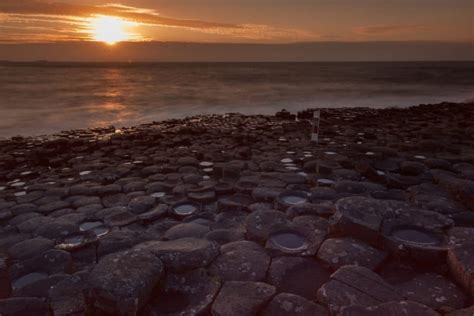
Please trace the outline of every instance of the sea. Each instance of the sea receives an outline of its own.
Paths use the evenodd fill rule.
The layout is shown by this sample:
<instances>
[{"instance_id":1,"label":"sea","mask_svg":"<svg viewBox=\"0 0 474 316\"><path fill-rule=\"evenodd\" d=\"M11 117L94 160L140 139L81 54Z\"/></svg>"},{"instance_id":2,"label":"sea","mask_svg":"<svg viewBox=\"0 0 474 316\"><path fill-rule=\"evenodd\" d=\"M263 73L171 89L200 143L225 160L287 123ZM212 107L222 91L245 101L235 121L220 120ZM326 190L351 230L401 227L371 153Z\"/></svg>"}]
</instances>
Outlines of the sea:
<instances>
[{"instance_id":1,"label":"sea","mask_svg":"<svg viewBox=\"0 0 474 316\"><path fill-rule=\"evenodd\" d=\"M403 107L444 102L474 101L474 62L391 62L299 63L63 63L41 62L22 63L0 62L0 139L19 135L28 136L50 134L65 130L113 125L117 128L163 120L205 114L222 114L232 112L248 114L272 114L284 108L290 111L319 107Z\"/></svg>"}]
</instances>

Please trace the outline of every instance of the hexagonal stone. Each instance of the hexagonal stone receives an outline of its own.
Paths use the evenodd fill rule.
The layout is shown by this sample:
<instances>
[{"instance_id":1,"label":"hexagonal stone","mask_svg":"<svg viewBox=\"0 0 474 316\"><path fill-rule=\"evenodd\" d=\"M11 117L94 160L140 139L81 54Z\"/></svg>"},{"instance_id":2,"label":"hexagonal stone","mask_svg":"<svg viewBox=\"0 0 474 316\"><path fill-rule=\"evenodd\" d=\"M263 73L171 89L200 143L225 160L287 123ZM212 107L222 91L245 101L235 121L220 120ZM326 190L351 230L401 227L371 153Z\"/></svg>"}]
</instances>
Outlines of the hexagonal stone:
<instances>
[{"instance_id":1,"label":"hexagonal stone","mask_svg":"<svg viewBox=\"0 0 474 316\"><path fill-rule=\"evenodd\" d=\"M400 301L404 299L392 286L387 283L378 275L367 268L352 265L348 265L340 268L331 276L331 280L323 285L317 292L318 301L322 302L330 309L331 313L338 313L344 307L354 305L359 305L364 307L368 307L385 302L396 301Z\"/></svg>"},{"instance_id":2,"label":"hexagonal stone","mask_svg":"<svg viewBox=\"0 0 474 316\"><path fill-rule=\"evenodd\" d=\"M228 281L223 285L213 304L211 310L213 315L218 316L245 316L256 315L270 300L276 291L275 287L265 283L259 282L246 282Z\"/></svg>"},{"instance_id":3,"label":"hexagonal stone","mask_svg":"<svg viewBox=\"0 0 474 316\"><path fill-rule=\"evenodd\" d=\"M409 316L439 316L439 314L428 307L424 305L415 302L407 301L403 301L399 302L393 302L383 303L375 306L367 307L359 306L355 305L343 308L341 312L337 315L342 316L381 316L386 315Z\"/></svg>"},{"instance_id":4,"label":"hexagonal stone","mask_svg":"<svg viewBox=\"0 0 474 316\"><path fill-rule=\"evenodd\" d=\"M474 315L474 306L472 306L467 308L458 310L447 314L447 316L470 316Z\"/></svg>"},{"instance_id":5,"label":"hexagonal stone","mask_svg":"<svg viewBox=\"0 0 474 316\"><path fill-rule=\"evenodd\" d=\"M155 255L147 251L139 250L131 250L112 254L102 258L89 275L88 282L87 297L92 302L93 306L108 313L124 315L136 313L149 299L153 289L160 279L163 272L163 264Z\"/></svg>"},{"instance_id":6,"label":"hexagonal stone","mask_svg":"<svg viewBox=\"0 0 474 316\"><path fill-rule=\"evenodd\" d=\"M424 164L420 162L409 161L405 161L401 163L400 168L400 173L404 175L412 176L416 176L421 174L423 173L425 169L425 165Z\"/></svg>"},{"instance_id":7,"label":"hexagonal stone","mask_svg":"<svg viewBox=\"0 0 474 316\"><path fill-rule=\"evenodd\" d=\"M256 211L251 214L247 216L246 222L246 226L247 238L253 241L261 243L265 242L268 237L272 227L277 224L283 224L289 222L285 214L279 211L265 210Z\"/></svg>"},{"instance_id":8,"label":"hexagonal stone","mask_svg":"<svg viewBox=\"0 0 474 316\"><path fill-rule=\"evenodd\" d=\"M310 316L314 315L321 316L328 316L329 314L328 310L323 306L315 303L304 298L300 296L288 293L281 293L276 295L262 312L262 316L282 316L293 315Z\"/></svg>"},{"instance_id":9,"label":"hexagonal stone","mask_svg":"<svg viewBox=\"0 0 474 316\"><path fill-rule=\"evenodd\" d=\"M374 248L358 240L350 238L342 238L340 239L328 239L323 242L317 254L318 258L325 262L334 269L337 269L345 265L358 265L366 267L374 271L387 257L387 253Z\"/></svg>"},{"instance_id":10,"label":"hexagonal stone","mask_svg":"<svg viewBox=\"0 0 474 316\"><path fill-rule=\"evenodd\" d=\"M227 252L222 254L215 259L209 268L210 273L217 276L224 281L264 281L270 262L270 257L261 251L255 251L242 249Z\"/></svg>"},{"instance_id":11,"label":"hexagonal stone","mask_svg":"<svg viewBox=\"0 0 474 316\"><path fill-rule=\"evenodd\" d=\"M108 208L112 207L123 206L127 206L130 200L130 199L127 195L119 193L119 194L108 195L103 197L102 198L102 202L104 206Z\"/></svg>"},{"instance_id":12,"label":"hexagonal stone","mask_svg":"<svg viewBox=\"0 0 474 316\"><path fill-rule=\"evenodd\" d=\"M0 253L0 299L6 298L10 296L11 288L11 283L10 278L8 274L9 270L10 260L8 256L6 254Z\"/></svg>"},{"instance_id":13,"label":"hexagonal stone","mask_svg":"<svg viewBox=\"0 0 474 316\"><path fill-rule=\"evenodd\" d=\"M453 228L449 229L448 233L450 240L450 244L457 245L459 245L465 242L469 242L472 240L472 236L474 236L474 227L451 227Z\"/></svg>"},{"instance_id":14,"label":"hexagonal stone","mask_svg":"<svg viewBox=\"0 0 474 316\"><path fill-rule=\"evenodd\" d=\"M128 207L129 211L133 213L134 214L141 214L146 212L152 209L155 204L156 200L154 197L148 196L140 196L133 199L129 202Z\"/></svg>"},{"instance_id":15,"label":"hexagonal stone","mask_svg":"<svg viewBox=\"0 0 474 316\"><path fill-rule=\"evenodd\" d=\"M206 269L198 269L182 273L174 274L168 274L164 279L160 281L160 288L157 294L151 300L148 304L143 313L145 315L199 315L204 314L209 310L212 303L219 290L221 284L218 278L208 276Z\"/></svg>"},{"instance_id":16,"label":"hexagonal stone","mask_svg":"<svg viewBox=\"0 0 474 316\"><path fill-rule=\"evenodd\" d=\"M51 249L42 253L41 255L32 257L29 259L24 260L19 263L15 264L10 267L10 276L13 278L18 278L26 274L34 272L41 272L47 274L60 274L69 273L73 270L73 265L72 258L70 253L66 251L55 249Z\"/></svg>"},{"instance_id":17,"label":"hexagonal stone","mask_svg":"<svg viewBox=\"0 0 474 316\"><path fill-rule=\"evenodd\" d=\"M467 242L455 247L450 248L448 252L448 262L450 269L451 273L457 282L462 285L467 293L472 299L474 296L474 242Z\"/></svg>"},{"instance_id":18,"label":"hexagonal stone","mask_svg":"<svg viewBox=\"0 0 474 316\"><path fill-rule=\"evenodd\" d=\"M45 295L51 287L69 276L65 274L58 274L49 276L45 274L37 273L32 273L24 276L19 279L13 281L13 292L12 296L33 297L44 297Z\"/></svg>"},{"instance_id":19,"label":"hexagonal stone","mask_svg":"<svg viewBox=\"0 0 474 316\"><path fill-rule=\"evenodd\" d=\"M411 280L398 285L396 287L401 293L411 301L417 302L437 310L445 309L459 309L464 307L466 299L464 293L452 282L445 278L441 275L432 273L426 273L417 276Z\"/></svg>"},{"instance_id":20,"label":"hexagonal stone","mask_svg":"<svg viewBox=\"0 0 474 316\"><path fill-rule=\"evenodd\" d=\"M303 204L297 205L291 207L286 210L286 214L291 218L299 216L309 215L325 217L330 217L334 212L334 208L332 205L318 204L307 203Z\"/></svg>"},{"instance_id":21,"label":"hexagonal stone","mask_svg":"<svg viewBox=\"0 0 474 316\"><path fill-rule=\"evenodd\" d=\"M15 298L0 299L0 315L11 316L30 315L45 316L49 316L49 307L46 299L42 298L24 297L13 297Z\"/></svg>"},{"instance_id":22,"label":"hexagonal stone","mask_svg":"<svg viewBox=\"0 0 474 316\"><path fill-rule=\"evenodd\" d=\"M31 258L39 255L45 251L52 248L54 245L53 241L45 238L39 237L35 237L37 238L28 239L15 244L8 249L8 253L9 253L13 260L23 260Z\"/></svg>"},{"instance_id":23,"label":"hexagonal stone","mask_svg":"<svg viewBox=\"0 0 474 316\"><path fill-rule=\"evenodd\" d=\"M362 197L349 197L338 200L336 204L336 212L334 216L334 223L331 228L335 232L354 237L369 243L375 240L379 237L379 231L384 218L389 217L395 217L397 211L405 209L410 206L408 204L400 201L384 200L379 200Z\"/></svg>"},{"instance_id":24,"label":"hexagonal stone","mask_svg":"<svg viewBox=\"0 0 474 316\"><path fill-rule=\"evenodd\" d=\"M201 238L206 235L209 231L209 227L200 224L192 223L182 223L172 227L165 233L164 238L167 240L172 240L189 237L197 238Z\"/></svg>"},{"instance_id":25,"label":"hexagonal stone","mask_svg":"<svg viewBox=\"0 0 474 316\"><path fill-rule=\"evenodd\" d=\"M329 280L330 272L317 261L309 258L293 257L280 257L272 259L267 278L267 282L277 287L278 292L283 292L295 294L302 296L310 300L314 299L315 294L321 286Z\"/></svg>"},{"instance_id":26,"label":"hexagonal stone","mask_svg":"<svg viewBox=\"0 0 474 316\"><path fill-rule=\"evenodd\" d=\"M204 237L205 239L217 242L221 245L236 241L243 240L245 240L245 233L240 230L232 229L216 229L207 233Z\"/></svg>"},{"instance_id":27,"label":"hexagonal stone","mask_svg":"<svg viewBox=\"0 0 474 316\"><path fill-rule=\"evenodd\" d=\"M471 210L474 211L474 181L471 181L464 184L459 191L458 197L461 202L467 207Z\"/></svg>"},{"instance_id":28,"label":"hexagonal stone","mask_svg":"<svg viewBox=\"0 0 474 316\"><path fill-rule=\"evenodd\" d=\"M219 253L219 247L217 243L202 239L192 238L183 238L170 241L152 241L143 243L136 246L137 249L145 249L157 255L163 262L167 269L175 271L181 271L190 270L207 266Z\"/></svg>"},{"instance_id":29,"label":"hexagonal stone","mask_svg":"<svg viewBox=\"0 0 474 316\"><path fill-rule=\"evenodd\" d=\"M86 304L83 292L87 287L87 278L89 274L85 272L79 272L69 276L56 284L49 289L48 294L51 309L55 315L79 315L85 313L86 309Z\"/></svg>"},{"instance_id":30,"label":"hexagonal stone","mask_svg":"<svg viewBox=\"0 0 474 316\"><path fill-rule=\"evenodd\" d=\"M360 195L365 194L376 191L382 191L386 188L383 186L375 183L369 182L361 182L355 181L343 180L335 183L334 188L337 193L341 193L356 194Z\"/></svg>"}]
</instances>

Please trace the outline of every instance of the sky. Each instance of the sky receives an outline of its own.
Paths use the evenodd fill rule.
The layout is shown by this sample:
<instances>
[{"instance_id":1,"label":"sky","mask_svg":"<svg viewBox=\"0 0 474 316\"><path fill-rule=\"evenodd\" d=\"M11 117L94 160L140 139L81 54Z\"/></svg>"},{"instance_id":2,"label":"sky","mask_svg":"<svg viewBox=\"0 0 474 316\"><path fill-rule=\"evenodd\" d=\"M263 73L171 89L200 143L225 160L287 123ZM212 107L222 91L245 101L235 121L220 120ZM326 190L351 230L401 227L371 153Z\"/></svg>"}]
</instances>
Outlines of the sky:
<instances>
[{"instance_id":1,"label":"sky","mask_svg":"<svg viewBox=\"0 0 474 316\"><path fill-rule=\"evenodd\" d=\"M61 60L65 59L86 60L95 59L68 55L66 47L76 47L85 53L100 50L100 45L115 46L104 48L112 60L119 60L127 57L134 60L154 59L146 51L153 48L157 51L156 59L161 60L157 42L186 42L199 43L209 50L209 56L224 43L242 44L239 49L247 49L248 55L261 46L291 48L295 52L284 57L295 60L298 55L311 59L312 50L304 55L296 50L306 46L296 46L292 43L316 43L317 51L327 49L329 59L335 42L343 45L346 55L340 58L350 60L351 49L358 50L367 46L365 60L380 59L387 48L387 42L397 43L396 47L404 59L469 59L469 54L473 52L474 34L474 1L470 0L114 0L110 1L88 0L78 1L72 0L45 1L41 0L0 0L0 59L24 60L45 59ZM49 52L64 49L64 58L53 57ZM134 53L125 57L124 47L133 47ZM443 52L420 50L420 44ZM237 59L229 54L229 61ZM137 42L132 45L120 42ZM183 48L177 44L176 50ZM97 56L98 61L105 57ZM188 53L191 60L193 53Z\"/></svg>"}]
</instances>

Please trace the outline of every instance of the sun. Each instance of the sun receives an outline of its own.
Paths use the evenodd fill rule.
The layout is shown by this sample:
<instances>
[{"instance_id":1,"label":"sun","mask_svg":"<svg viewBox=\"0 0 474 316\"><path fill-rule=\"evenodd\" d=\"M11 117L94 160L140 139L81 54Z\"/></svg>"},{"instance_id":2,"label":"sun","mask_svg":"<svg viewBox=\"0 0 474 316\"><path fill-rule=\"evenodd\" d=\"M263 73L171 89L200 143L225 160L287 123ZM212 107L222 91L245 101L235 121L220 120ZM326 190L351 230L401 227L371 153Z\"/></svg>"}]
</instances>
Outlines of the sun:
<instances>
[{"instance_id":1,"label":"sun","mask_svg":"<svg viewBox=\"0 0 474 316\"><path fill-rule=\"evenodd\" d=\"M136 25L136 23L123 19L119 17L107 16L97 16L90 19L90 31L94 40L106 43L106 44L113 45L119 42L123 41L132 40L135 38L135 34L130 32L130 28Z\"/></svg>"}]
</instances>

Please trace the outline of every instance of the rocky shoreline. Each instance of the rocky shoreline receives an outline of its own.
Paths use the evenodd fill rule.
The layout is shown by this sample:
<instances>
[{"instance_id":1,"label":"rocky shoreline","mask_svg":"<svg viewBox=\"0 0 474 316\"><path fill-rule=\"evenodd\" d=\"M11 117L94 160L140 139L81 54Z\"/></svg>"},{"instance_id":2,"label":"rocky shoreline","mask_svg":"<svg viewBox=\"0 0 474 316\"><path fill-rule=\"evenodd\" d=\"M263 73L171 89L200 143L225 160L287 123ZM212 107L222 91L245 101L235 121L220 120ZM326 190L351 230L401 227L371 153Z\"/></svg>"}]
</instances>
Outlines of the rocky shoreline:
<instances>
[{"instance_id":1,"label":"rocky shoreline","mask_svg":"<svg viewBox=\"0 0 474 316\"><path fill-rule=\"evenodd\" d=\"M317 146L309 141L311 127L307 120L313 111L300 112L298 118L283 111L274 116L211 115L154 123L125 129L105 128L70 131L47 137L28 138L18 137L0 142L0 315L265 315L474 315L474 104L444 104L398 109L345 108L321 110L320 142Z\"/></svg>"}]
</instances>

